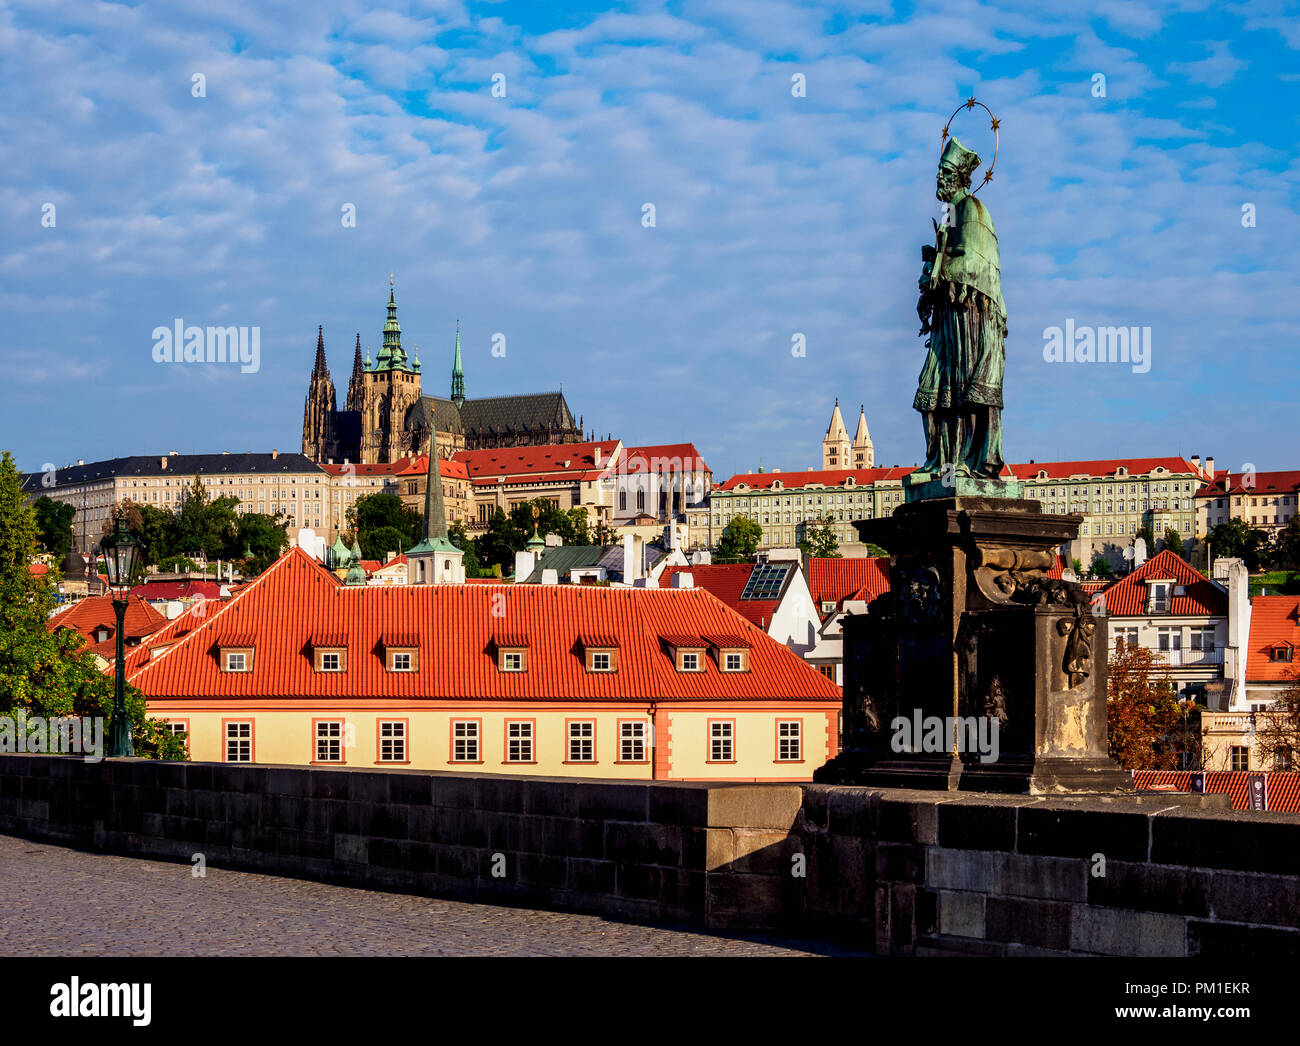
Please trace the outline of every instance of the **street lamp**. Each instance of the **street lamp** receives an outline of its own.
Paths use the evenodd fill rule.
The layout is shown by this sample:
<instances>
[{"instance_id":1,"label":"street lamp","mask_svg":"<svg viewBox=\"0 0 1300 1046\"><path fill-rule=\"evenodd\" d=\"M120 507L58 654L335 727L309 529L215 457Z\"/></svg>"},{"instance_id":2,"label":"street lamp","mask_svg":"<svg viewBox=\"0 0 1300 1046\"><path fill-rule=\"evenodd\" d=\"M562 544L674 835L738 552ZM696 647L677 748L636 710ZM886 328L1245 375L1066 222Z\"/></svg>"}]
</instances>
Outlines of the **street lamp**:
<instances>
[{"instance_id":1,"label":"street lamp","mask_svg":"<svg viewBox=\"0 0 1300 1046\"><path fill-rule=\"evenodd\" d=\"M131 723L128 719L125 704L125 672L124 639L125 616L129 601L129 592L139 552L139 545L130 535L124 517L118 517L113 534L102 541L110 589L113 593L113 605L116 617L116 664L114 704L109 734L108 757L134 757Z\"/></svg>"}]
</instances>

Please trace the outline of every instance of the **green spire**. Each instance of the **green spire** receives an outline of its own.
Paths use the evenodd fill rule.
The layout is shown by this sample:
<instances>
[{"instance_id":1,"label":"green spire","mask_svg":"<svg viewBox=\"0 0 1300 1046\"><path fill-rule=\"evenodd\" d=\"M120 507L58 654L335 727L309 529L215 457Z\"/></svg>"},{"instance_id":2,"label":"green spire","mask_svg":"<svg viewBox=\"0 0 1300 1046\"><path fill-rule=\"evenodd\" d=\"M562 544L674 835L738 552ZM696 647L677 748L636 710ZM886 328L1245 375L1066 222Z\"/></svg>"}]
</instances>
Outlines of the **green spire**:
<instances>
[{"instance_id":1,"label":"green spire","mask_svg":"<svg viewBox=\"0 0 1300 1046\"><path fill-rule=\"evenodd\" d=\"M455 343L455 351L451 387L451 398L458 410L462 407L465 401L464 384L460 340L459 320L457 320Z\"/></svg>"},{"instance_id":2,"label":"green spire","mask_svg":"<svg viewBox=\"0 0 1300 1046\"><path fill-rule=\"evenodd\" d=\"M328 569L333 570L342 569L346 564L350 554L347 546L342 542L341 533L333 545L326 551L326 565Z\"/></svg>"},{"instance_id":3,"label":"green spire","mask_svg":"<svg viewBox=\"0 0 1300 1046\"><path fill-rule=\"evenodd\" d=\"M390 296L387 306L387 319L383 331L383 346L378 355L375 370L409 369L406 363L406 355L401 345L401 329L397 320L395 299L392 274L390 272Z\"/></svg>"},{"instance_id":4,"label":"green spire","mask_svg":"<svg viewBox=\"0 0 1300 1046\"><path fill-rule=\"evenodd\" d=\"M458 551L449 540L436 439L436 428L431 426L424 512L424 533L423 540L407 552L408 556L431 552Z\"/></svg>"}]
</instances>

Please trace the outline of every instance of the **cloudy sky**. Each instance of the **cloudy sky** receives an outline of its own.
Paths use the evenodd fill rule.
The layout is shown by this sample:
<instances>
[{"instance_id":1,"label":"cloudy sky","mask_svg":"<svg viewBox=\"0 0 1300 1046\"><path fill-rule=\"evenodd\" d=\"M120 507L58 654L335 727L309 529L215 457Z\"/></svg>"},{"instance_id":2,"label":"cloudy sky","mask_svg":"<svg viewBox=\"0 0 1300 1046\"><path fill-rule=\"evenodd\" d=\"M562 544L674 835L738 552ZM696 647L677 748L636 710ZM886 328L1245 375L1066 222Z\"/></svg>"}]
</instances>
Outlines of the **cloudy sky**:
<instances>
[{"instance_id":1,"label":"cloudy sky","mask_svg":"<svg viewBox=\"0 0 1300 1046\"><path fill-rule=\"evenodd\" d=\"M953 107L974 93L1002 120L996 179L980 193L998 225L1009 324L1005 453L1011 461L1212 453L1221 469L1300 467L1295 421L1300 323L1300 15L1296 3L1104 0L1093 4L743 0L316 3L244 0L127 3L0 2L0 441L26 469L132 453L297 449L318 324L323 325L335 385L345 388L355 335L377 350L393 271L405 348L419 350L426 388L447 395L455 321L460 318L469 396L562 389L587 426L634 443L694 441L717 474L820 463L820 441L837 395L851 427L863 402L882 465L920 460L920 420L910 407L924 351L914 310L920 245L931 240L939 133ZM260 327L261 369L154 363L152 331L176 323ZM1046 363L1043 330L1066 322L1150 327L1152 366ZM987 158L993 145L986 118L962 114L953 131Z\"/></svg>"}]
</instances>

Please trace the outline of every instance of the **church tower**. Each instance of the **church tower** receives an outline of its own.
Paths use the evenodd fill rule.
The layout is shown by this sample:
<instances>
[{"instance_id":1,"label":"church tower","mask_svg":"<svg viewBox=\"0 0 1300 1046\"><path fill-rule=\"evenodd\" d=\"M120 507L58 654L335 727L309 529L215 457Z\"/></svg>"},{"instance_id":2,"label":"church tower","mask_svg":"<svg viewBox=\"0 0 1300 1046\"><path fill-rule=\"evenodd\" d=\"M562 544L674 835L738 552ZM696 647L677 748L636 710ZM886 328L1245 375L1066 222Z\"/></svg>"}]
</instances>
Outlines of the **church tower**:
<instances>
[{"instance_id":1,"label":"church tower","mask_svg":"<svg viewBox=\"0 0 1300 1046\"><path fill-rule=\"evenodd\" d=\"M839 470L852 468L851 445L838 403L836 398L833 414L823 444L823 462L822 466L824 470Z\"/></svg>"},{"instance_id":2,"label":"church tower","mask_svg":"<svg viewBox=\"0 0 1300 1046\"><path fill-rule=\"evenodd\" d=\"M864 405L861 405L859 418L852 446L853 462L852 467L856 469L866 469L874 467L874 446L871 439L865 417Z\"/></svg>"},{"instance_id":3,"label":"church tower","mask_svg":"<svg viewBox=\"0 0 1300 1046\"><path fill-rule=\"evenodd\" d=\"M336 438L333 424L336 405L336 392L328 371L323 340L323 327L318 327L318 339L314 366L305 403L302 443L302 454L314 461L324 461L334 455Z\"/></svg>"},{"instance_id":4,"label":"church tower","mask_svg":"<svg viewBox=\"0 0 1300 1046\"><path fill-rule=\"evenodd\" d=\"M436 451L436 428L431 434L427 468L424 514L424 536L421 542L406 552L409 584L463 584L465 580L463 552L450 542L446 522L444 497L440 472L439 455Z\"/></svg>"},{"instance_id":5,"label":"church tower","mask_svg":"<svg viewBox=\"0 0 1300 1046\"><path fill-rule=\"evenodd\" d=\"M465 399L464 378L461 355L459 319L456 328L454 361L451 382L451 399L459 411L464 405Z\"/></svg>"},{"instance_id":6,"label":"church tower","mask_svg":"<svg viewBox=\"0 0 1300 1046\"><path fill-rule=\"evenodd\" d=\"M364 406L364 383L360 333L356 334L356 340L352 373L349 383L346 405L346 411L362 411Z\"/></svg>"},{"instance_id":7,"label":"church tower","mask_svg":"<svg viewBox=\"0 0 1300 1046\"><path fill-rule=\"evenodd\" d=\"M361 461L365 463L390 463L404 457L403 442L406 413L420 398L420 366L418 360L409 362L401 343L401 329L397 320L395 296L390 275L390 296L387 306L388 315L383 332L383 346L373 364L363 363L363 400L361 420Z\"/></svg>"}]
</instances>

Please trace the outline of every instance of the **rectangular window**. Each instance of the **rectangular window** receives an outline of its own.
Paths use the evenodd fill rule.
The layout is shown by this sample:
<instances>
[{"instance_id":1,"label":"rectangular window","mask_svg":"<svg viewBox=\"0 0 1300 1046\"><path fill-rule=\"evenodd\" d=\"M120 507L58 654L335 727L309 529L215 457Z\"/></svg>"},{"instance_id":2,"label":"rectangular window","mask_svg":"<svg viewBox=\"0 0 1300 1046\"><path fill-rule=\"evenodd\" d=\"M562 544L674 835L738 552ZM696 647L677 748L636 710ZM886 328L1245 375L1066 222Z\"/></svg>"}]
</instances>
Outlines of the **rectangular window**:
<instances>
[{"instance_id":1,"label":"rectangular window","mask_svg":"<svg viewBox=\"0 0 1300 1046\"><path fill-rule=\"evenodd\" d=\"M777 721L777 761L802 761L801 731L801 721L797 720Z\"/></svg>"},{"instance_id":2,"label":"rectangular window","mask_svg":"<svg viewBox=\"0 0 1300 1046\"><path fill-rule=\"evenodd\" d=\"M506 722L506 761L517 763L531 763L535 761L534 754L534 724L530 721Z\"/></svg>"},{"instance_id":3,"label":"rectangular window","mask_svg":"<svg viewBox=\"0 0 1300 1046\"><path fill-rule=\"evenodd\" d=\"M1231 749L1231 767L1233 771L1246 771L1250 769L1249 764L1249 749L1244 746L1233 746Z\"/></svg>"},{"instance_id":4,"label":"rectangular window","mask_svg":"<svg viewBox=\"0 0 1300 1046\"><path fill-rule=\"evenodd\" d=\"M1274 769L1280 772L1290 772L1293 767L1293 762L1292 753L1288 750L1275 752L1274 761Z\"/></svg>"},{"instance_id":5,"label":"rectangular window","mask_svg":"<svg viewBox=\"0 0 1300 1046\"><path fill-rule=\"evenodd\" d=\"M611 655L607 652L596 652L591 655L591 663L592 671L604 672L611 670Z\"/></svg>"},{"instance_id":6,"label":"rectangular window","mask_svg":"<svg viewBox=\"0 0 1300 1046\"><path fill-rule=\"evenodd\" d=\"M699 658L697 652L682 652L681 659L681 671L698 671L699 667Z\"/></svg>"},{"instance_id":7,"label":"rectangular window","mask_svg":"<svg viewBox=\"0 0 1300 1046\"><path fill-rule=\"evenodd\" d=\"M732 652L725 655L725 670L729 672L737 672L742 671L743 665L743 659L741 654Z\"/></svg>"},{"instance_id":8,"label":"rectangular window","mask_svg":"<svg viewBox=\"0 0 1300 1046\"><path fill-rule=\"evenodd\" d=\"M393 671L398 672L408 672L412 670L412 656L409 652L393 653Z\"/></svg>"},{"instance_id":9,"label":"rectangular window","mask_svg":"<svg viewBox=\"0 0 1300 1046\"><path fill-rule=\"evenodd\" d=\"M708 762L734 762L734 721L712 721L708 724L709 734L709 755Z\"/></svg>"},{"instance_id":10,"label":"rectangular window","mask_svg":"<svg viewBox=\"0 0 1300 1046\"><path fill-rule=\"evenodd\" d=\"M452 721L452 762L480 762L480 726L478 721Z\"/></svg>"},{"instance_id":11,"label":"rectangular window","mask_svg":"<svg viewBox=\"0 0 1300 1046\"><path fill-rule=\"evenodd\" d=\"M225 762L253 762L253 724L249 720L240 722L226 722L225 727Z\"/></svg>"},{"instance_id":12,"label":"rectangular window","mask_svg":"<svg viewBox=\"0 0 1300 1046\"><path fill-rule=\"evenodd\" d=\"M619 762L646 762L646 724L642 721L624 721L619 723Z\"/></svg>"},{"instance_id":13,"label":"rectangular window","mask_svg":"<svg viewBox=\"0 0 1300 1046\"><path fill-rule=\"evenodd\" d=\"M568 725L568 762L594 762L594 735L595 725L594 721L570 721Z\"/></svg>"},{"instance_id":14,"label":"rectangular window","mask_svg":"<svg viewBox=\"0 0 1300 1046\"><path fill-rule=\"evenodd\" d=\"M501 656L503 657L502 666L503 671L517 672L522 671L523 662L522 657L522 653L516 651L514 652L506 652Z\"/></svg>"},{"instance_id":15,"label":"rectangular window","mask_svg":"<svg viewBox=\"0 0 1300 1046\"><path fill-rule=\"evenodd\" d=\"M379 747L378 762L407 762L407 723L403 720L396 721L379 721L378 726Z\"/></svg>"},{"instance_id":16,"label":"rectangular window","mask_svg":"<svg viewBox=\"0 0 1300 1046\"><path fill-rule=\"evenodd\" d=\"M326 672L336 672L340 671L340 655L336 652L326 652L321 654L321 671Z\"/></svg>"},{"instance_id":17,"label":"rectangular window","mask_svg":"<svg viewBox=\"0 0 1300 1046\"><path fill-rule=\"evenodd\" d=\"M315 762L343 762L343 726L342 721L318 721L315 725Z\"/></svg>"},{"instance_id":18,"label":"rectangular window","mask_svg":"<svg viewBox=\"0 0 1300 1046\"><path fill-rule=\"evenodd\" d=\"M242 652L227 652L226 657L226 666L225 670L228 672L243 672L247 671L246 662L246 654Z\"/></svg>"}]
</instances>

